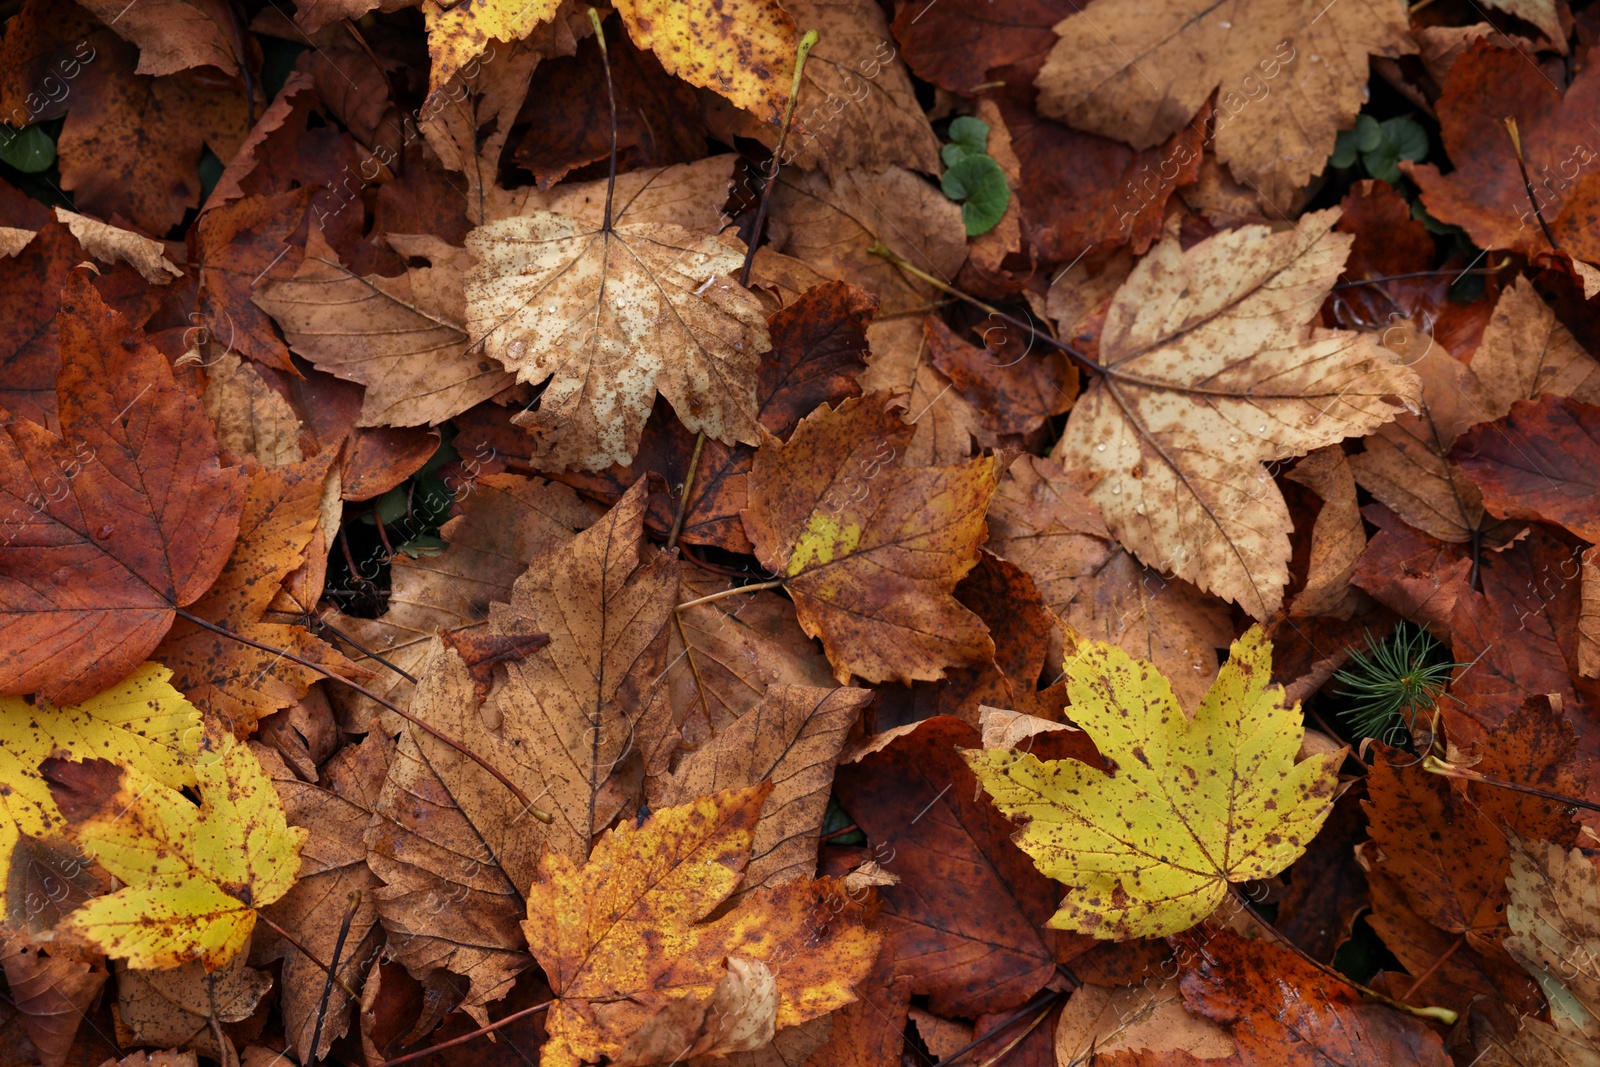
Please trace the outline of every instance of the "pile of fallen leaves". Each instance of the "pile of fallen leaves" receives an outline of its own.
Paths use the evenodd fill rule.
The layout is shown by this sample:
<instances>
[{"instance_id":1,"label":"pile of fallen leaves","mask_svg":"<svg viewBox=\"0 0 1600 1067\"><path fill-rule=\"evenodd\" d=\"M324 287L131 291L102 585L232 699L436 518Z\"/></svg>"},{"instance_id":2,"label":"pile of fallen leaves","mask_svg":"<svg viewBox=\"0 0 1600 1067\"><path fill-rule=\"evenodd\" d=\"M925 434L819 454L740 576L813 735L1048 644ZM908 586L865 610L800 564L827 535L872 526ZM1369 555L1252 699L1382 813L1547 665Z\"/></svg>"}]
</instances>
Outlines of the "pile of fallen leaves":
<instances>
[{"instance_id":1,"label":"pile of fallen leaves","mask_svg":"<svg viewBox=\"0 0 1600 1067\"><path fill-rule=\"evenodd\" d=\"M0 1015L0 1067L545 1064L549 1067L1076 1067L1080 1065L1600 1065L1600 224L1600 5L1554 0L1297 0L1217 5L1185 0L465 0L5 0L0 55Z\"/></svg>"}]
</instances>

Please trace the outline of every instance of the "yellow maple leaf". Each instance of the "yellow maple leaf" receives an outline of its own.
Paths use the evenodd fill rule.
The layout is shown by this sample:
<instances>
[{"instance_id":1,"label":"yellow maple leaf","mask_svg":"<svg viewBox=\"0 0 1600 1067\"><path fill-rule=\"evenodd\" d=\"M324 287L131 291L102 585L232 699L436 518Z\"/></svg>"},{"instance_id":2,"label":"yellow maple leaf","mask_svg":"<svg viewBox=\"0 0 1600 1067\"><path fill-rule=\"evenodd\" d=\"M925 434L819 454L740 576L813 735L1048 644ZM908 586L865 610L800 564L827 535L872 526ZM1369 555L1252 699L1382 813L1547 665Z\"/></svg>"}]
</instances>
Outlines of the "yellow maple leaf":
<instances>
[{"instance_id":1,"label":"yellow maple leaf","mask_svg":"<svg viewBox=\"0 0 1600 1067\"><path fill-rule=\"evenodd\" d=\"M20 846L60 831L64 821L38 765L53 754L103 758L135 767L152 779L175 789L195 784L192 762L202 735L200 712L170 684L171 670L149 661L120 683L79 704L60 706L40 696L32 703L20 697L0 697L0 829L0 871L11 872ZM18 926L32 928L26 902L7 899L10 878L0 878L0 916Z\"/></svg>"},{"instance_id":2,"label":"yellow maple leaf","mask_svg":"<svg viewBox=\"0 0 1600 1067\"><path fill-rule=\"evenodd\" d=\"M226 963L249 941L258 908L280 899L294 883L307 830L288 826L280 797L255 755L225 732L210 736L194 765L201 805L133 766L120 767L105 760L48 760L43 768L54 799L68 821L68 834L103 867L126 884L117 892L91 900L62 920L57 933L92 943L107 955L125 959L131 968L169 968L198 959L208 972Z\"/></svg>"},{"instance_id":3,"label":"yellow maple leaf","mask_svg":"<svg viewBox=\"0 0 1600 1067\"><path fill-rule=\"evenodd\" d=\"M880 937L864 925L865 913L836 879L798 880L748 892L734 909L706 923L741 883L761 809L773 787L770 781L745 789L724 791L657 812L639 828L625 823L601 836L584 866L559 852L545 853L539 882L530 889L524 932L558 999L548 1017L549 1040L540 1054L544 1067L570 1067L604 1058L615 1067L750 1050L764 1045L775 1031L822 1016L856 999L850 989L865 978L877 955Z\"/></svg>"},{"instance_id":4,"label":"yellow maple leaf","mask_svg":"<svg viewBox=\"0 0 1600 1067\"><path fill-rule=\"evenodd\" d=\"M1166 678L1152 666L1107 643L1080 641L1067 660L1071 718L1090 735L1111 770L1109 774L1076 760L1042 761L1030 754L997 750L967 751L964 756L1002 812L1029 820L1014 838L1041 871L1070 887L1050 926L1110 939L1165 936L1183 931L1211 914L1233 883L1272 877L1301 855L1330 812L1342 750L1294 762L1304 732L1298 704L1285 705L1282 688L1271 683L1271 647L1258 625L1233 643L1230 656L1191 721L1185 717Z\"/></svg>"}]
</instances>

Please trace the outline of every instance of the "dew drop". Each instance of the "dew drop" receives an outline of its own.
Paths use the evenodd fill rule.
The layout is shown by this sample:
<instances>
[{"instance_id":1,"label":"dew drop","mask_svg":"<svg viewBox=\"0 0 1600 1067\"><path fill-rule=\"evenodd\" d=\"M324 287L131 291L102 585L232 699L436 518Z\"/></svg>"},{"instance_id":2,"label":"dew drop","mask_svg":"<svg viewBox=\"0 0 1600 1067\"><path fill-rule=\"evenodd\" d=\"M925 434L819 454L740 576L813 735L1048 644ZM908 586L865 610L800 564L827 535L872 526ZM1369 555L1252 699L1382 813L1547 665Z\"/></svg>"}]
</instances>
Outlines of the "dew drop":
<instances>
[{"instance_id":1,"label":"dew drop","mask_svg":"<svg viewBox=\"0 0 1600 1067\"><path fill-rule=\"evenodd\" d=\"M1308 59L1312 62L1320 62L1321 58L1319 54L1311 54Z\"/></svg>"},{"instance_id":2,"label":"dew drop","mask_svg":"<svg viewBox=\"0 0 1600 1067\"><path fill-rule=\"evenodd\" d=\"M513 358L521 358L525 352L526 346L523 341L512 341L508 347L508 354Z\"/></svg>"},{"instance_id":3,"label":"dew drop","mask_svg":"<svg viewBox=\"0 0 1600 1067\"><path fill-rule=\"evenodd\" d=\"M1239 434L1235 433L1229 435L1228 440L1229 444L1237 444L1241 439Z\"/></svg>"},{"instance_id":4,"label":"dew drop","mask_svg":"<svg viewBox=\"0 0 1600 1067\"><path fill-rule=\"evenodd\" d=\"M1095 449L1098 452L1104 452L1107 447L1106 443L1102 442L1096 444Z\"/></svg>"},{"instance_id":5,"label":"dew drop","mask_svg":"<svg viewBox=\"0 0 1600 1067\"><path fill-rule=\"evenodd\" d=\"M1256 433L1260 434L1264 434L1267 430L1267 426L1264 424L1258 426Z\"/></svg>"},{"instance_id":6,"label":"dew drop","mask_svg":"<svg viewBox=\"0 0 1600 1067\"><path fill-rule=\"evenodd\" d=\"M1140 502L1135 509L1137 514L1142 515L1146 514L1146 508L1144 504Z\"/></svg>"},{"instance_id":7,"label":"dew drop","mask_svg":"<svg viewBox=\"0 0 1600 1067\"><path fill-rule=\"evenodd\" d=\"M1223 20L1225 21L1219 21L1218 25L1223 29L1227 30L1232 28L1232 23L1229 21Z\"/></svg>"},{"instance_id":8,"label":"dew drop","mask_svg":"<svg viewBox=\"0 0 1600 1067\"><path fill-rule=\"evenodd\" d=\"M101 540L105 540L111 536L115 529L115 523L106 523L97 530L96 535L97 539Z\"/></svg>"},{"instance_id":9,"label":"dew drop","mask_svg":"<svg viewBox=\"0 0 1600 1067\"><path fill-rule=\"evenodd\" d=\"M1114 484L1111 491L1113 495L1119 495L1122 490L1122 484L1119 482Z\"/></svg>"}]
</instances>

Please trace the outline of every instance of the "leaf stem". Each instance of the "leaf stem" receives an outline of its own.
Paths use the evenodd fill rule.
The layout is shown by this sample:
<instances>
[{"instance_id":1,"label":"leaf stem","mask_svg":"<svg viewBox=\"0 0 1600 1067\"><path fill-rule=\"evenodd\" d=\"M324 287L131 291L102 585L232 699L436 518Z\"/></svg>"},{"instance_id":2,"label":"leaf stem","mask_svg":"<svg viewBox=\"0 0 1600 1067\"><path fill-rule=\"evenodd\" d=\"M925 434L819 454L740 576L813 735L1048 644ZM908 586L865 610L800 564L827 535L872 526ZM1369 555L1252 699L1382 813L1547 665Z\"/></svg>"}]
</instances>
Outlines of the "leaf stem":
<instances>
[{"instance_id":1,"label":"leaf stem","mask_svg":"<svg viewBox=\"0 0 1600 1067\"><path fill-rule=\"evenodd\" d=\"M1431 754L1423 758L1423 770L1449 778L1480 783L1539 797L1570 806L1600 812L1600 804L1563 794L1497 778L1452 765Z\"/></svg>"},{"instance_id":2,"label":"leaf stem","mask_svg":"<svg viewBox=\"0 0 1600 1067\"><path fill-rule=\"evenodd\" d=\"M796 64L790 95L781 125L778 139L770 160L770 170L759 202L739 280L739 285L748 287L754 259L769 210L770 201L791 127L805 63L810 51L819 39L818 31L813 29L806 32L799 43L796 54Z\"/></svg>"},{"instance_id":3,"label":"leaf stem","mask_svg":"<svg viewBox=\"0 0 1600 1067\"><path fill-rule=\"evenodd\" d=\"M320 1002L307 1055L306 1067L315 1067L319 1056L318 1049L320 1038L334 985L341 955L354 917L359 908L362 897L360 890L354 890L347 896L348 904L337 937L333 952L333 957Z\"/></svg>"},{"instance_id":4,"label":"leaf stem","mask_svg":"<svg viewBox=\"0 0 1600 1067\"><path fill-rule=\"evenodd\" d=\"M1561 251L1555 240L1548 225L1543 217L1537 197L1525 164L1518 126L1515 118L1507 116L1503 120L1513 145L1515 156L1529 201L1536 219L1552 250Z\"/></svg>"},{"instance_id":5,"label":"leaf stem","mask_svg":"<svg viewBox=\"0 0 1600 1067\"><path fill-rule=\"evenodd\" d=\"M537 820L548 825L554 821L551 814L533 806L532 802L520 788L484 758L458 741L376 693L357 683L341 676L321 665L298 656L294 653L257 642L174 606L175 613L180 617L205 629L253 648L274 654L312 670L328 679L342 684L388 709L457 751L480 766L510 791Z\"/></svg>"},{"instance_id":6,"label":"leaf stem","mask_svg":"<svg viewBox=\"0 0 1600 1067\"><path fill-rule=\"evenodd\" d=\"M686 602L677 605L675 610L680 611L696 606L741 594L782 587L785 583L785 579L776 580L736 587L714 593Z\"/></svg>"},{"instance_id":7,"label":"leaf stem","mask_svg":"<svg viewBox=\"0 0 1600 1067\"><path fill-rule=\"evenodd\" d=\"M618 133L617 112L612 72L609 63L609 56L600 17L595 7L589 6L588 15L594 28L603 66L608 97L610 124L609 170L602 228L603 233L612 231L614 192L618 169Z\"/></svg>"},{"instance_id":8,"label":"leaf stem","mask_svg":"<svg viewBox=\"0 0 1600 1067\"><path fill-rule=\"evenodd\" d=\"M688 465L679 499L675 511L674 520L665 546L669 551L676 547L683 523L705 441L705 435L703 430L696 435L693 451Z\"/></svg>"},{"instance_id":9,"label":"leaf stem","mask_svg":"<svg viewBox=\"0 0 1600 1067\"><path fill-rule=\"evenodd\" d=\"M333 971L295 937L264 914L259 909L255 912L258 918L282 937L292 946L319 968L329 975L352 1000L359 1002L360 996L341 980L336 978Z\"/></svg>"},{"instance_id":10,"label":"leaf stem","mask_svg":"<svg viewBox=\"0 0 1600 1067\"><path fill-rule=\"evenodd\" d=\"M557 1001L551 1000L519 1011L471 1032L412 1053L395 1058L378 1065L378 1067L394 1067L467 1042L515 1021L551 1007Z\"/></svg>"},{"instance_id":11,"label":"leaf stem","mask_svg":"<svg viewBox=\"0 0 1600 1067\"><path fill-rule=\"evenodd\" d=\"M1086 372L1095 375L1104 375L1105 368L1071 346L1040 330L1032 323L1015 318L914 266L895 253L880 241L875 241L868 251L886 260L895 266L947 294L963 301L1016 328L1028 331L1031 336L1064 353Z\"/></svg>"}]
</instances>

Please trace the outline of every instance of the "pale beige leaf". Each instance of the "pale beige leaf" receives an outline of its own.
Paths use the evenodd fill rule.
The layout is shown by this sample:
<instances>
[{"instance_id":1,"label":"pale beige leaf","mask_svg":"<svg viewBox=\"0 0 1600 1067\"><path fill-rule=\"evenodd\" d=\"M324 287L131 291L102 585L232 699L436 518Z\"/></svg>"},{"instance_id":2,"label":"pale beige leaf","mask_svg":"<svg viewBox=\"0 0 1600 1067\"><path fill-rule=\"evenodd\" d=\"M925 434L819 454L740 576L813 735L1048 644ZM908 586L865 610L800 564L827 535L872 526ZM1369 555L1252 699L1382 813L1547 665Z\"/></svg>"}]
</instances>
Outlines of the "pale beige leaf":
<instances>
[{"instance_id":1,"label":"pale beige leaf","mask_svg":"<svg viewBox=\"0 0 1600 1067\"><path fill-rule=\"evenodd\" d=\"M62 208L56 207L57 220L65 224L82 247L99 261L108 265L121 261L132 267L148 282L155 285L167 285L185 272L167 259L165 246L161 242Z\"/></svg>"},{"instance_id":2,"label":"pale beige leaf","mask_svg":"<svg viewBox=\"0 0 1600 1067\"><path fill-rule=\"evenodd\" d=\"M982 734L982 747L986 749L1019 750L1028 751L1032 737L1053 732L1079 732L1077 728L1069 724L1049 721L1032 715L1004 709L982 706L979 710L979 723Z\"/></svg>"},{"instance_id":3,"label":"pale beige leaf","mask_svg":"<svg viewBox=\"0 0 1600 1067\"><path fill-rule=\"evenodd\" d=\"M1140 984L1120 989L1090 984L1075 990L1062 1012L1055 1032L1055 1052L1057 1067L1083 1067L1094 1062L1097 1055L1127 1050L1146 1050L1159 1053L1186 1053L1195 1060L1220 1060L1235 1056L1237 1046L1225 1030L1213 1021L1186 1013L1178 982L1152 973Z\"/></svg>"},{"instance_id":4,"label":"pale beige leaf","mask_svg":"<svg viewBox=\"0 0 1600 1067\"><path fill-rule=\"evenodd\" d=\"M1169 678L1182 707L1194 709L1217 674L1216 648L1227 646L1234 634L1225 605L1182 579L1168 578L1143 565L1113 541L1096 504L1086 496L1095 479L1039 457L1021 457L1002 480L989 510L989 550L1023 568L1032 576L1047 605L1066 623L1089 637L1113 643L1155 665Z\"/></svg>"},{"instance_id":5,"label":"pale beige leaf","mask_svg":"<svg viewBox=\"0 0 1600 1067\"><path fill-rule=\"evenodd\" d=\"M1286 477L1308 487L1324 500L1312 529L1311 554L1305 588L1295 597L1290 614L1301 617L1323 615L1348 619L1362 602L1361 592L1349 583L1367 541L1357 499L1355 481L1344 453L1338 445L1330 445L1309 453Z\"/></svg>"},{"instance_id":6,"label":"pale beige leaf","mask_svg":"<svg viewBox=\"0 0 1600 1067\"><path fill-rule=\"evenodd\" d=\"M457 262L437 260L429 267L413 267L397 277L358 276L342 265L319 229L311 228L305 256L293 279L266 286L253 295L254 302L268 312L283 330L291 349L328 373L366 386L358 426L407 426L439 424L512 385L514 377L480 351L471 351L465 329L464 280Z\"/></svg>"},{"instance_id":7,"label":"pale beige leaf","mask_svg":"<svg viewBox=\"0 0 1600 1067\"><path fill-rule=\"evenodd\" d=\"M782 232L783 240L772 238L777 250L800 259L830 278L846 281L875 293L879 298L878 322L908 312L929 310L935 289L906 274L869 250L876 240L917 268L951 284L968 254L960 207L942 194L938 187L904 168L892 167L878 175L855 170L842 174L833 184L820 172L783 172L773 192L771 210L775 233Z\"/></svg>"},{"instance_id":8,"label":"pale beige leaf","mask_svg":"<svg viewBox=\"0 0 1600 1067\"><path fill-rule=\"evenodd\" d=\"M630 171L616 177L613 205L626 205L626 217L632 222L667 223L702 233L719 233L732 221L720 210L727 199L737 157L730 153L711 156L691 163ZM548 211L570 216L589 228L598 229L603 223L608 183L607 179L583 182L564 181L547 191L533 185L511 190L494 189L489 192L488 219Z\"/></svg>"},{"instance_id":9,"label":"pale beige leaf","mask_svg":"<svg viewBox=\"0 0 1600 1067\"><path fill-rule=\"evenodd\" d=\"M1099 478L1089 495L1101 508L1112 533L1143 560L1239 604L1259 619L1279 609L1288 575L1290 517L1284 499L1262 464L1376 430L1419 394L1417 375L1398 364L1371 336L1309 326L1342 268L1352 237L1330 232L1339 212L1330 210L1303 216L1296 230L1249 226L1216 235L1184 251L1176 239L1163 240L1140 262L1112 302L1099 345L1102 373L1077 402L1054 456Z\"/></svg>"},{"instance_id":10,"label":"pale beige leaf","mask_svg":"<svg viewBox=\"0 0 1600 1067\"><path fill-rule=\"evenodd\" d=\"M1364 100L1369 54L1394 58L1415 51L1403 0L1248 0L1222 8L1203 0L1096 0L1054 27L1059 38L1037 79L1039 112L1079 128L1143 148L1157 146L1190 123L1213 92L1218 92L1215 152L1234 174L1281 208L1288 208L1295 192L1324 168L1339 130L1352 126Z\"/></svg>"},{"instance_id":11,"label":"pale beige leaf","mask_svg":"<svg viewBox=\"0 0 1600 1067\"><path fill-rule=\"evenodd\" d=\"M516 418L532 435L536 463L553 468L601 469L614 463L629 465L658 392L669 401L684 426L726 443L756 443L755 389L758 358L771 347L761 301L731 279L743 266L739 245L667 224L620 222L594 229L559 213L539 212L497 221L474 230L466 240L478 263L466 286L468 329L474 343L529 383L546 382L539 408Z\"/></svg>"},{"instance_id":12,"label":"pale beige leaf","mask_svg":"<svg viewBox=\"0 0 1600 1067\"><path fill-rule=\"evenodd\" d=\"M235 1023L249 1018L273 984L270 975L247 966L248 951L243 951L217 970L208 973L199 960L166 970L136 970L117 960L115 967L119 1020L132 1032L127 1044L189 1049L222 1062L234 1054L232 1048L218 1049L212 1017L220 1023Z\"/></svg>"},{"instance_id":13,"label":"pale beige leaf","mask_svg":"<svg viewBox=\"0 0 1600 1067\"><path fill-rule=\"evenodd\" d=\"M814 875L818 841L838 756L850 729L874 695L865 689L772 685L763 699L707 744L684 757L670 778L652 785L647 794L651 809L672 807L721 790L744 788L771 779L775 787L753 837L752 858L742 887L748 890Z\"/></svg>"},{"instance_id":14,"label":"pale beige leaf","mask_svg":"<svg viewBox=\"0 0 1600 1067\"><path fill-rule=\"evenodd\" d=\"M1493 421L1505 415L1516 400L1536 400L1547 391L1591 404L1600 403L1600 363L1583 348L1527 279L1520 277L1501 296L1480 344L1471 357L1471 366L1481 383L1482 404L1473 422Z\"/></svg>"},{"instance_id":15,"label":"pale beige leaf","mask_svg":"<svg viewBox=\"0 0 1600 1067\"><path fill-rule=\"evenodd\" d=\"M1536 967L1555 979L1593 1013L1600 1011L1600 874L1593 859L1579 849L1568 850L1552 842L1522 840L1512 836L1511 870L1506 883L1511 897L1505 916L1511 932L1505 946L1539 978Z\"/></svg>"},{"instance_id":16,"label":"pale beige leaf","mask_svg":"<svg viewBox=\"0 0 1600 1067\"><path fill-rule=\"evenodd\" d=\"M255 456L265 467L278 467L300 462L304 456L299 440L300 422L289 402L268 385L257 370L234 352L227 351L206 367L207 383L202 404L215 425L219 447L238 454Z\"/></svg>"}]
</instances>

